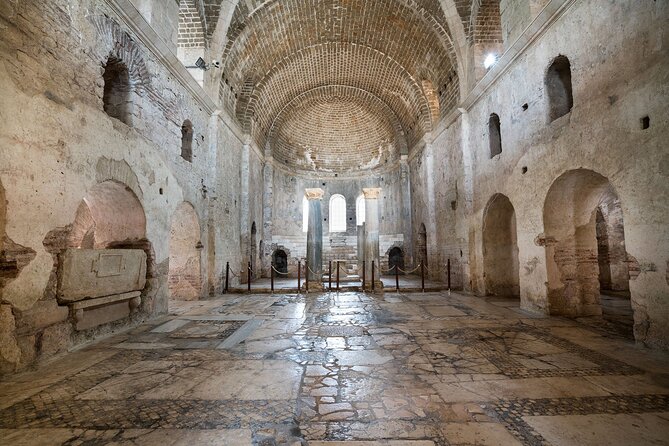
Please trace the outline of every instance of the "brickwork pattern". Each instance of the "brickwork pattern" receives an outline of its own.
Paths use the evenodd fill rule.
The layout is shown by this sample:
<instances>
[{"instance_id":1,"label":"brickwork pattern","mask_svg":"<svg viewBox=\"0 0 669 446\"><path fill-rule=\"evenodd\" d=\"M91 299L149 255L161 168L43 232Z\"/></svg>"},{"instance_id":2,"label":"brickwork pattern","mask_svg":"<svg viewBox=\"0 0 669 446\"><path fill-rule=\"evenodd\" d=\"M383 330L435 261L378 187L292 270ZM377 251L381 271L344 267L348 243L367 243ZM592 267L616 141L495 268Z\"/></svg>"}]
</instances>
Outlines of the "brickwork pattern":
<instances>
[{"instance_id":1,"label":"brickwork pattern","mask_svg":"<svg viewBox=\"0 0 669 446\"><path fill-rule=\"evenodd\" d=\"M399 151L406 147L400 123L393 119L393 113L385 104L372 95L363 90L337 86L331 86L312 90L291 102L291 107L278 117L273 125L269 139L276 159L292 167L313 170L326 169L340 171L345 171L352 167L360 169L374 167L398 160Z\"/></svg>"},{"instance_id":2,"label":"brickwork pattern","mask_svg":"<svg viewBox=\"0 0 669 446\"><path fill-rule=\"evenodd\" d=\"M386 105L386 117L371 118L375 120L398 120L411 148L440 116L451 111L459 99L458 80L453 45L448 30L444 28L445 19L439 3L434 0L385 0L377 2L321 0L315 4L304 0L294 0L287 2L238 2L227 35L228 43L223 56L224 65L220 91L223 103L252 136L258 147L265 147L276 116L285 109L291 109L299 105L291 100L315 88L326 86L345 86L357 88L375 96ZM439 96L423 91L424 81L431 83ZM348 168L360 168L360 160L350 160ZM293 156L303 159L303 151L297 150Z\"/></svg>"},{"instance_id":3,"label":"brickwork pattern","mask_svg":"<svg viewBox=\"0 0 669 446\"><path fill-rule=\"evenodd\" d=\"M179 47L188 48L205 48L205 32L202 19L200 15L194 0L181 0L179 11L178 40L177 43Z\"/></svg>"}]
</instances>

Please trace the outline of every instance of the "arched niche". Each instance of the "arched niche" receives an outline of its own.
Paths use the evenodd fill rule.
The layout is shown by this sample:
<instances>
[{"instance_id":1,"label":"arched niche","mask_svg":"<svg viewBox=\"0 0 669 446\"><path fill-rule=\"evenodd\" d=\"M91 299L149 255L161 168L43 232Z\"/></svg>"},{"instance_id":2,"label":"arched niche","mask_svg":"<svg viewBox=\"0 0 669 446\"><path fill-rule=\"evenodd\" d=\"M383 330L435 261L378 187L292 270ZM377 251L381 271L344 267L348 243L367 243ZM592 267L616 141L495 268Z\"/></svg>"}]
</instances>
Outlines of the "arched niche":
<instances>
[{"instance_id":1,"label":"arched niche","mask_svg":"<svg viewBox=\"0 0 669 446\"><path fill-rule=\"evenodd\" d=\"M78 207L70 237L70 246L78 248L99 249L109 248L122 242L127 243L144 240L146 236L146 219L142 205L132 190L124 184L114 180L108 180L97 184L90 189Z\"/></svg>"},{"instance_id":2,"label":"arched niche","mask_svg":"<svg viewBox=\"0 0 669 446\"><path fill-rule=\"evenodd\" d=\"M484 212L483 221L483 251L485 286L487 295L511 297L519 297L519 269L516 222L515 210L508 197L502 194L495 194L490 199Z\"/></svg>"},{"instance_id":3,"label":"arched niche","mask_svg":"<svg viewBox=\"0 0 669 446\"><path fill-rule=\"evenodd\" d=\"M192 205L187 202L183 202L177 208L172 218L170 233L170 247L168 282L171 299L186 300L196 300L201 296L202 288L201 255L202 245L200 239L201 230L198 216Z\"/></svg>"}]
</instances>

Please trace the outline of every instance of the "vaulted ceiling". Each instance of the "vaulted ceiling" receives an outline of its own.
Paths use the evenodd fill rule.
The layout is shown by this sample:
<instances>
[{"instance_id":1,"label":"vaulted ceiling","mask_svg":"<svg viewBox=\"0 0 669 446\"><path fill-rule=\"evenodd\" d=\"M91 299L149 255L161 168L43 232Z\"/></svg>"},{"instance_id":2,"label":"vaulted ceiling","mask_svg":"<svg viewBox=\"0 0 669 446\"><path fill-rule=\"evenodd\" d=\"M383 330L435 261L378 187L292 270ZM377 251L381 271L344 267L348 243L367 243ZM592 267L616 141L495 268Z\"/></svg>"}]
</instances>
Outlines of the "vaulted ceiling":
<instances>
[{"instance_id":1,"label":"vaulted ceiling","mask_svg":"<svg viewBox=\"0 0 669 446\"><path fill-rule=\"evenodd\" d=\"M439 0L239 0L230 20L222 56L221 101L259 148L269 149L277 160L295 169L313 172L342 172L379 168L395 161L435 127L440 117L452 110L460 99L457 48L461 43L455 42ZM449 0L457 11L468 40L474 36L471 13L480 9L481 0Z\"/></svg>"}]
</instances>

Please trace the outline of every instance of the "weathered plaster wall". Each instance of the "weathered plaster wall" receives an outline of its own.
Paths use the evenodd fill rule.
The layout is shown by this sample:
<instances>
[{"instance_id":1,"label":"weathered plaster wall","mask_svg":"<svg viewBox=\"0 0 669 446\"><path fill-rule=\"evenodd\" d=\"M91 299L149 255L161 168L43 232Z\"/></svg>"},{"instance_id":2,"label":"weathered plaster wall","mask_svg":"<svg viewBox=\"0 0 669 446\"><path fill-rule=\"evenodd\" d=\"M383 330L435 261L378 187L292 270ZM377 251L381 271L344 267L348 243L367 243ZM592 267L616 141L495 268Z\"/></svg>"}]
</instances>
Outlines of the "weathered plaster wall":
<instances>
[{"instance_id":1,"label":"weathered plaster wall","mask_svg":"<svg viewBox=\"0 0 669 446\"><path fill-rule=\"evenodd\" d=\"M453 192L453 186L437 176L442 162L436 160L442 150L462 152L463 171L472 177L471 209L465 219L456 221L454 232L463 234L468 232L469 258L468 288L479 294L485 294L482 246L482 223L485 206L495 193L507 195L515 209L518 234L521 303L524 309L548 313L544 210L545 200L551 185L561 174L574 169L590 169L608 179L620 199L624 221L625 243L630 260L630 272L638 268L641 273L631 275L630 287L635 318L635 334L637 341L667 348L669 337L669 285L666 271L669 252L669 210L666 199L669 190L668 171L669 155L666 149L669 57L665 23L669 17L669 5L665 2L606 2L578 0L536 40L527 47L471 106L443 133L456 135L449 144L435 151L434 197L442 191ZM571 61L574 107L569 114L549 123L544 74L553 59L562 53ZM424 219L431 185L428 181L416 178L429 155L429 150L413 159L414 228ZM491 113L500 115L503 152L491 159L488 138L488 120ZM650 116L650 128L642 130L639 119ZM437 227L441 221L439 199L435 198ZM577 31L588 29L587 38ZM616 32L611 31L611 23L617 24Z\"/></svg>"},{"instance_id":2,"label":"weathered plaster wall","mask_svg":"<svg viewBox=\"0 0 669 446\"><path fill-rule=\"evenodd\" d=\"M2 281L2 333L0 337L0 372L11 372L98 334L132 322L128 319L76 333L66 307L57 307L55 299L57 253L67 246L68 234L82 199L95 184L110 179L126 184L141 202L146 218L146 241L140 244L149 254L147 287L143 290L141 311L133 317L138 319L166 312L168 302L167 278L171 219L176 207L185 200L192 204L202 229L203 258L207 258L214 245L208 239L212 234L218 241L238 239L238 231L207 230L210 219L225 222L230 217L218 203L231 203L238 191L238 176L212 176L210 170L220 159L223 164L236 164L226 152L236 150L236 139L196 100L125 26L103 2L51 2L29 1L4 3L0 11L0 23L3 35L0 46L0 177L6 200L6 238L35 254L14 279ZM108 116L102 108L102 67L111 51L124 56L134 82L132 128ZM193 163L181 159L181 125L185 118L194 123ZM215 205L211 204L212 192L223 191ZM219 151L212 150L211 139L218 137ZM223 267L219 261L212 277L220 276ZM203 261L203 276L208 277L210 264Z\"/></svg>"}]
</instances>

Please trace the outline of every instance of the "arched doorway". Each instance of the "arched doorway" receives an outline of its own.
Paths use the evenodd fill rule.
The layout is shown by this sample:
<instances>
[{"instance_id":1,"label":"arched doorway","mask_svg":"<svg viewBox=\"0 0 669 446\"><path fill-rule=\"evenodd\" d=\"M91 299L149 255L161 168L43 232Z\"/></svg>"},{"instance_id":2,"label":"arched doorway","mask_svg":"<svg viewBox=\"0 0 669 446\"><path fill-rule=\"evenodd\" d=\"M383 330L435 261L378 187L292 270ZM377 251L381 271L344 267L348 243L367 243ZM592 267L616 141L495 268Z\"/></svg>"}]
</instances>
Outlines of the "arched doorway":
<instances>
[{"instance_id":1,"label":"arched doorway","mask_svg":"<svg viewBox=\"0 0 669 446\"><path fill-rule=\"evenodd\" d=\"M632 323L632 311L629 296L629 276L625 246L623 217L621 204L617 194L607 178L591 170L578 169L566 172L556 179L549 190L544 207L544 220L546 243L549 306L551 314L559 314L571 316L584 316L597 315L612 316L613 320L631 327ZM601 292L614 295L606 299L600 297Z\"/></svg>"},{"instance_id":2,"label":"arched doorway","mask_svg":"<svg viewBox=\"0 0 669 446\"><path fill-rule=\"evenodd\" d=\"M388 253L388 269L391 274L395 274L395 269L396 267L400 269L405 269L404 262L404 254L401 248L397 247L393 247ZM401 271L398 272L401 273Z\"/></svg>"},{"instance_id":3,"label":"arched doorway","mask_svg":"<svg viewBox=\"0 0 669 446\"><path fill-rule=\"evenodd\" d=\"M171 299L186 300L197 300L201 295L202 288L201 265L201 253L202 245L200 239L200 226L197 214L191 203L183 202L177 208L172 218L170 233L170 250L168 282Z\"/></svg>"},{"instance_id":4,"label":"arched doorway","mask_svg":"<svg viewBox=\"0 0 669 446\"><path fill-rule=\"evenodd\" d=\"M257 263L257 255L258 251L257 234L256 223L253 221L251 229L250 248L249 253L251 265L251 269L253 272L253 277L255 278L259 277L259 275L256 267Z\"/></svg>"},{"instance_id":5,"label":"arched doorway","mask_svg":"<svg viewBox=\"0 0 669 446\"><path fill-rule=\"evenodd\" d=\"M427 254L427 231L424 223L421 223L419 230L417 239L415 247L416 253L416 264L422 263L426 266L428 265Z\"/></svg>"},{"instance_id":6,"label":"arched doorway","mask_svg":"<svg viewBox=\"0 0 669 446\"><path fill-rule=\"evenodd\" d=\"M508 197L502 194L495 194L489 201L484 212L483 221L483 251L485 286L487 295L520 297L519 285L519 267L515 210Z\"/></svg>"},{"instance_id":7,"label":"arched doorway","mask_svg":"<svg viewBox=\"0 0 669 446\"><path fill-rule=\"evenodd\" d=\"M281 249L277 249L273 254L273 262L275 269L279 272L284 274L288 272L288 260L287 255L285 251Z\"/></svg>"}]
</instances>

